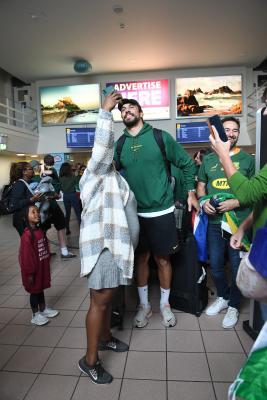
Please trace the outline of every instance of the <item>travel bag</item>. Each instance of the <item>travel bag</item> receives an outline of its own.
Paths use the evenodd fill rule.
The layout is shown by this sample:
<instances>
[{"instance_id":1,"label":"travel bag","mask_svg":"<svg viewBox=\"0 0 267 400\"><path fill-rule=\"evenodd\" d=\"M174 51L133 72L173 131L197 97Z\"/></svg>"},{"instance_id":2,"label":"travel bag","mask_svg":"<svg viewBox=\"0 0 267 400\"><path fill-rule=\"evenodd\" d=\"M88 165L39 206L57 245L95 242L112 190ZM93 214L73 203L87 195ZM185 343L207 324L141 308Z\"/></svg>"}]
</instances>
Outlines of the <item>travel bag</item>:
<instances>
[{"instance_id":1,"label":"travel bag","mask_svg":"<svg viewBox=\"0 0 267 400\"><path fill-rule=\"evenodd\" d=\"M198 261L196 241L191 230L187 230L184 234L183 242L178 252L171 256L172 269L173 271L170 295L169 301L172 308L199 316L206 307L208 302L208 289L206 285L207 280L206 273L204 266Z\"/></svg>"}]
</instances>

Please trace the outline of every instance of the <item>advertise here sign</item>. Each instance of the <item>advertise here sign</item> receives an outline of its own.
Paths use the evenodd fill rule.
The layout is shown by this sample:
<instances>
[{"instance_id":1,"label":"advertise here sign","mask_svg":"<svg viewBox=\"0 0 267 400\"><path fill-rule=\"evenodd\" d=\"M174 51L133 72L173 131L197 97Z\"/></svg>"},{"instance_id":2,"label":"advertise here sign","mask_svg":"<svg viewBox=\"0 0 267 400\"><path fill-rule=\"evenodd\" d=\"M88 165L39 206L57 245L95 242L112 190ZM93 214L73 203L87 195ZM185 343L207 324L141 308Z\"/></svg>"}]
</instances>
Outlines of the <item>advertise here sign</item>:
<instances>
[{"instance_id":1,"label":"advertise here sign","mask_svg":"<svg viewBox=\"0 0 267 400\"><path fill-rule=\"evenodd\" d=\"M170 118L170 110L169 87L169 81L166 79L159 80L146 80L140 81L118 82L108 82L105 87L114 86L115 90L121 93L122 97L137 100L143 110L144 114L144 120L151 120L166 119ZM120 113L117 107L113 111L113 115L114 121L121 121Z\"/></svg>"}]
</instances>

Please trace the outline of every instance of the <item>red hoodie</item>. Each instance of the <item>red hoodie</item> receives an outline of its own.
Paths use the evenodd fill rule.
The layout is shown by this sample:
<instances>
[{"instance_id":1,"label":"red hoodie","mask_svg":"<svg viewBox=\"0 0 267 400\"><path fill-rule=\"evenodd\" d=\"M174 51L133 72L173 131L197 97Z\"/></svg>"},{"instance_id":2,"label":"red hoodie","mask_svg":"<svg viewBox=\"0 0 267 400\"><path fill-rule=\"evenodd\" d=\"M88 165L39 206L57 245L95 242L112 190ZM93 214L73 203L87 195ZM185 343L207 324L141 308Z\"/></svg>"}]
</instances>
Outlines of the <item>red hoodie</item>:
<instances>
[{"instance_id":1,"label":"red hoodie","mask_svg":"<svg viewBox=\"0 0 267 400\"><path fill-rule=\"evenodd\" d=\"M30 230L26 228L21 236L21 240L19 254L19 261L21 269L22 281L24 287L27 292L32 293L40 293L45 289L50 287L51 276L50 275L50 256L48 242L47 238L43 231L39 228L34 231L34 241L32 238ZM29 283L29 277L31 274L33 277L33 283Z\"/></svg>"}]
</instances>

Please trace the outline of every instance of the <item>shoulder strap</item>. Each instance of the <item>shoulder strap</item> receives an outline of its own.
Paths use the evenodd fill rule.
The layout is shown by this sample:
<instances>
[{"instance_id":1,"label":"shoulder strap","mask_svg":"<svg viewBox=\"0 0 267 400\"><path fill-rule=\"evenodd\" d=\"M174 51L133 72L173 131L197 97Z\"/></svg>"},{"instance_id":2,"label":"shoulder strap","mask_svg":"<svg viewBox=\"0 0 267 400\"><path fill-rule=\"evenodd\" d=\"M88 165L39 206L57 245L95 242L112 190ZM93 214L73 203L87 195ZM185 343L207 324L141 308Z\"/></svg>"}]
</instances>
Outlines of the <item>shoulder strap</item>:
<instances>
[{"instance_id":1,"label":"shoulder strap","mask_svg":"<svg viewBox=\"0 0 267 400\"><path fill-rule=\"evenodd\" d=\"M119 170L121 169L121 161L120 163L121 154L124 143L126 139L126 135L124 134L120 136L117 142L116 150L116 154L117 158L115 164L116 169Z\"/></svg>"},{"instance_id":2,"label":"shoulder strap","mask_svg":"<svg viewBox=\"0 0 267 400\"><path fill-rule=\"evenodd\" d=\"M168 179L170 183L172 182L170 166L170 162L167 159L165 147L162 135L162 130L155 128L153 128L153 131L154 137L161 151Z\"/></svg>"},{"instance_id":3,"label":"shoulder strap","mask_svg":"<svg viewBox=\"0 0 267 400\"><path fill-rule=\"evenodd\" d=\"M22 179L18 179L21 181L25 184L29 191L34 195L34 193L26 181Z\"/></svg>"}]
</instances>

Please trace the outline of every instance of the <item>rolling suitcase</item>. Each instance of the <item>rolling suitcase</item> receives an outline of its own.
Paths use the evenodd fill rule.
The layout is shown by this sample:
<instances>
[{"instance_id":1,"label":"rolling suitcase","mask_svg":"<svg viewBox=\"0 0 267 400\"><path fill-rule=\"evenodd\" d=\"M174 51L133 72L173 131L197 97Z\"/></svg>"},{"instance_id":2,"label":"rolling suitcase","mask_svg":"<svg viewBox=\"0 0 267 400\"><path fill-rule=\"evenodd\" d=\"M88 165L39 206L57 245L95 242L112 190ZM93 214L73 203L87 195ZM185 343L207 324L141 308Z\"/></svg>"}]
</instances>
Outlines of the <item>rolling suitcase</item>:
<instances>
[{"instance_id":1,"label":"rolling suitcase","mask_svg":"<svg viewBox=\"0 0 267 400\"><path fill-rule=\"evenodd\" d=\"M195 239L192 232L189 231L184 238L183 243L179 251L175 254L171 256L171 259L173 272L171 288L169 301L172 308L199 316L208 304L208 289L205 282L207 281L205 269L198 261L197 256L197 249Z\"/></svg>"}]
</instances>

